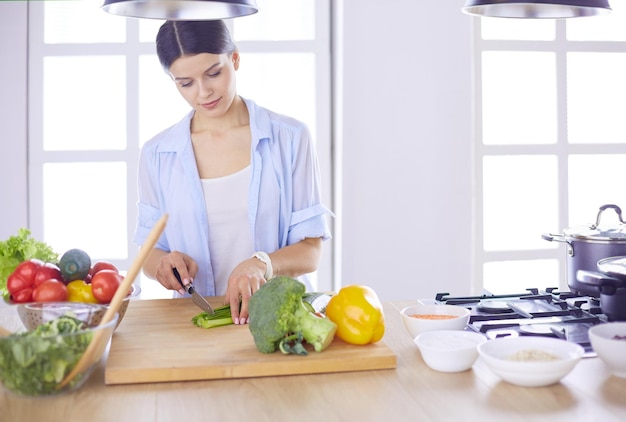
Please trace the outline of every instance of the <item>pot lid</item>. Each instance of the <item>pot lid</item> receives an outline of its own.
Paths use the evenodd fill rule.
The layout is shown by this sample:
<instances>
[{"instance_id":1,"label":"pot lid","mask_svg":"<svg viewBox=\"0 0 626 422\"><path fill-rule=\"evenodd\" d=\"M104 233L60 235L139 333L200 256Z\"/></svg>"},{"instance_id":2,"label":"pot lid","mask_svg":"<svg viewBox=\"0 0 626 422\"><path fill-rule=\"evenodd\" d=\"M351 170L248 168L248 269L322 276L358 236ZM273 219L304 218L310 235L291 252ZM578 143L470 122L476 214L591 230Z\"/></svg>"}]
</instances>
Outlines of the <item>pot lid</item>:
<instances>
[{"instance_id":1,"label":"pot lid","mask_svg":"<svg viewBox=\"0 0 626 422\"><path fill-rule=\"evenodd\" d=\"M601 227L581 226L569 228L564 230L564 234L571 237L584 240L603 240L626 241L626 225L620 224L619 226L611 227Z\"/></svg>"},{"instance_id":2,"label":"pot lid","mask_svg":"<svg viewBox=\"0 0 626 422\"><path fill-rule=\"evenodd\" d=\"M618 256L614 257L610 257L599 260L597 264L597 267L599 271L606 274L619 276L626 277L626 256Z\"/></svg>"},{"instance_id":3,"label":"pot lid","mask_svg":"<svg viewBox=\"0 0 626 422\"><path fill-rule=\"evenodd\" d=\"M596 219L596 223L586 226L572 227L564 230L564 234L571 237L586 240L600 240L605 241L609 240L614 241L626 241L626 222L622 219L621 210L617 205L609 204L601 206ZM601 223L601 214L608 209L614 209L617 214L619 223Z\"/></svg>"}]
</instances>

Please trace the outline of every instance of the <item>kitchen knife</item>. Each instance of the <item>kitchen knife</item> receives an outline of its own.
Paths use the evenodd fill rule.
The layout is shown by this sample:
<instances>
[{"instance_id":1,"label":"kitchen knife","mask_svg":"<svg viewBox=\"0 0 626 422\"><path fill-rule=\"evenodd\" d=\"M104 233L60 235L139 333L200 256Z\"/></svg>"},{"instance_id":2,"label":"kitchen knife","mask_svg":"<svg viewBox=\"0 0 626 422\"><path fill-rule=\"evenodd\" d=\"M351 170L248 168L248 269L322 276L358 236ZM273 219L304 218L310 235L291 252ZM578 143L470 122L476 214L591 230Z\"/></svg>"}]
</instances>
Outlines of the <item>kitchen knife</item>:
<instances>
[{"instance_id":1,"label":"kitchen knife","mask_svg":"<svg viewBox=\"0 0 626 422\"><path fill-rule=\"evenodd\" d=\"M179 283L187 292L187 293L191 294L194 304L204 311L211 315L214 314L214 310L208 301L201 295L194 288L191 283L186 286L183 283L179 273L176 268L173 268L173 272L176 278Z\"/></svg>"}]
</instances>

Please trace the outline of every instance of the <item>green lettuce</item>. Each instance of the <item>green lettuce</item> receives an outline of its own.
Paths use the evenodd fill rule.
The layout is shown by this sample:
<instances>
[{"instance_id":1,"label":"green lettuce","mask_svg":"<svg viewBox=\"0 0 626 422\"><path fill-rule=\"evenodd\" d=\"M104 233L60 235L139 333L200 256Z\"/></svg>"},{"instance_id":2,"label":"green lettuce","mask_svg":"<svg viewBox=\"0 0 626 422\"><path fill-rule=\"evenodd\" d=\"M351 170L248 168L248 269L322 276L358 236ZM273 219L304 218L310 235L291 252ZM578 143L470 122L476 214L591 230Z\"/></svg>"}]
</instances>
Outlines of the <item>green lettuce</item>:
<instances>
[{"instance_id":1,"label":"green lettuce","mask_svg":"<svg viewBox=\"0 0 626 422\"><path fill-rule=\"evenodd\" d=\"M83 322L68 314L38 326L35 330L11 335L0 339L0 380L6 388L16 393L33 396L58 393L57 386L74 367L83 355L93 337L93 331L83 331L85 327ZM81 374L70 381L70 389L75 385L81 382L85 374Z\"/></svg>"},{"instance_id":2,"label":"green lettuce","mask_svg":"<svg viewBox=\"0 0 626 422\"><path fill-rule=\"evenodd\" d=\"M32 238L30 230L23 228L19 228L17 236L12 236L4 241L0 241L0 294L4 299L8 298L9 294L6 288L7 279L19 264L24 261L35 258L43 261L56 263L58 259L58 254L47 244Z\"/></svg>"}]
</instances>

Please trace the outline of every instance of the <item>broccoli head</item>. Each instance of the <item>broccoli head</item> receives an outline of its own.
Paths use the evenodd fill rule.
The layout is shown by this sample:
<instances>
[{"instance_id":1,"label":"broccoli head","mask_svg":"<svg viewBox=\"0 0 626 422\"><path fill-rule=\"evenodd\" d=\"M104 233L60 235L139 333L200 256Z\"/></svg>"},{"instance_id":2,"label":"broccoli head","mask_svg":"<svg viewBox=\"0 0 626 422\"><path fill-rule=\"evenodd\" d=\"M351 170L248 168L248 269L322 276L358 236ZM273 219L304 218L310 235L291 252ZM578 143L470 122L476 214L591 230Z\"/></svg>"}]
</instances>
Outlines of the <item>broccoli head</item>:
<instances>
[{"instance_id":1,"label":"broccoli head","mask_svg":"<svg viewBox=\"0 0 626 422\"><path fill-rule=\"evenodd\" d=\"M336 324L327 318L316 315L308 309L302 300L306 290L304 284L292 278L281 276L272 279L252 295L249 301L249 328L257 348L261 353L274 353L278 348L284 353L306 354L306 349L301 345L302 341L312 345L317 353L329 346L333 339L337 328Z\"/></svg>"}]
</instances>

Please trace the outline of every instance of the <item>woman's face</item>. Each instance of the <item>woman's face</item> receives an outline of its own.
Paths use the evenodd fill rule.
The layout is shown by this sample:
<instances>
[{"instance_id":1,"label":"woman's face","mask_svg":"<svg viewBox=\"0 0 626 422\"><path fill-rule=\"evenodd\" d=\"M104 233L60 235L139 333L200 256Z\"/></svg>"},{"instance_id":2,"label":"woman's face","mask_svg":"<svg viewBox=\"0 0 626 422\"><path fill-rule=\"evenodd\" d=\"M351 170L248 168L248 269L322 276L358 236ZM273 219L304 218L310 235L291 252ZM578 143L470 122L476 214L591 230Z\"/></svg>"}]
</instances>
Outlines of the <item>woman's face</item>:
<instances>
[{"instance_id":1,"label":"woman's face","mask_svg":"<svg viewBox=\"0 0 626 422\"><path fill-rule=\"evenodd\" d=\"M170 67L170 74L176 84L177 88L185 100L200 115L213 118L223 116L230 107L236 95L236 82L235 73L239 65L239 56L237 52L230 54L214 54L204 53L188 56L183 56L174 61Z\"/></svg>"}]
</instances>

